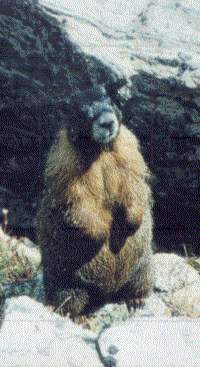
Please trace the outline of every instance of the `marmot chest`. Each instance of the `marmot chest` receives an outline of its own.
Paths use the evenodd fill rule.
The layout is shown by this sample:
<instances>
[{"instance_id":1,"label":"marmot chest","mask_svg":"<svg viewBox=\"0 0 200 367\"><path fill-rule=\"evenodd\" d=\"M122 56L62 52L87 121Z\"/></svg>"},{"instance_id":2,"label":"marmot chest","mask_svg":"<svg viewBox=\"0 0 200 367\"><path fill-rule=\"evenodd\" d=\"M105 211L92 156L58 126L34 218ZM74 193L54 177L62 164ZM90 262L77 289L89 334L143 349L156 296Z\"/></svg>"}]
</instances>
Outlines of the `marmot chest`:
<instances>
[{"instance_id":1,"label":"marmot chest","mask_svg":"<svg viewBox=\"0 0 200 367\"><path fill-rule=\"evenodd\" d=\"M86 174L86 184L88 193L93 195L96 199L97 203L105 205L106 208L110 208L114 205L121 202L126 183L130 179L127 175L127 164L125 159L121 160L117 160L114 154L104 152L106 154L102 154L101 158L92 164Z\"/></svg>"}]
</instances>

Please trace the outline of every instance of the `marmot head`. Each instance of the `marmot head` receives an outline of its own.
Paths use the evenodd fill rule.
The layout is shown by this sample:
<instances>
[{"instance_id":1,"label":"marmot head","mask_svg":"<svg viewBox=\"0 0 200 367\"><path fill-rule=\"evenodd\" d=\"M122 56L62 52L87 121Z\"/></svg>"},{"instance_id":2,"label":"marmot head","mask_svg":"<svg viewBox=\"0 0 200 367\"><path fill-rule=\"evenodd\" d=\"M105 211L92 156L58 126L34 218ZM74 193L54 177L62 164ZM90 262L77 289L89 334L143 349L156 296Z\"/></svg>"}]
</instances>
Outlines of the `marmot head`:
<instances>
[{"instance_id":1,"label":"marmot head","mask_svg":"<svg viewBox=\"0 0 200 367\"><path fill-rule=\"evenodd\" d=\"M109 145L115 139L119 132L121 119L121 114L118 108L111 103L111 99L107 96L105 88L98 86L81 92L77 93L72 97L70 102L71 116L69 124L69 131L72 141L82 140L86 143L96 143L97 145L104 146Z\"/></svg>"}]
</instances>

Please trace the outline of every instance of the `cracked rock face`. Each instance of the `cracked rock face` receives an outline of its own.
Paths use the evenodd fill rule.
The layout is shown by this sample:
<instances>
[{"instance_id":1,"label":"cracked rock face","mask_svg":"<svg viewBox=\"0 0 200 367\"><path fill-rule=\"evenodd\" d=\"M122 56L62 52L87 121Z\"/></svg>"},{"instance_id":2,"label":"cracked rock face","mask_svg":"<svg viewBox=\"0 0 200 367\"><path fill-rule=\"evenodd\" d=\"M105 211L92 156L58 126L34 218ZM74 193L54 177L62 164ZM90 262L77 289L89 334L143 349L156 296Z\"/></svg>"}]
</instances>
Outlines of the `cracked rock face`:
<instances>
[{"instance_id":1,"label":"cracked rock face","mask_svg":"<svg viewBox=\"0 0 200 367\"><path fill-rule=\"evenodd\" d=\"M0 38L4 54L0 61L0 122L1 126L0 147L0 208L9 207L9 224L17 231L29 234L34 225L34 219L38 196L43 188L42 175L44 157L56 131L67 118L67 102L72 92L86 88L97 83L104 83L109 94L122 110L125 122L140 139L144 154L154 175L155 219L155 238L159 248L183 250L183 243L188 252L199 252L199 224L200 202L199 197L200 87L199 24L200 8L199 1L169 0L165 5L162 0L148 1L127 0L123 2L96 0L77 1L51 0L25 1L1 0Z\"/></svg>"}]
</instances>

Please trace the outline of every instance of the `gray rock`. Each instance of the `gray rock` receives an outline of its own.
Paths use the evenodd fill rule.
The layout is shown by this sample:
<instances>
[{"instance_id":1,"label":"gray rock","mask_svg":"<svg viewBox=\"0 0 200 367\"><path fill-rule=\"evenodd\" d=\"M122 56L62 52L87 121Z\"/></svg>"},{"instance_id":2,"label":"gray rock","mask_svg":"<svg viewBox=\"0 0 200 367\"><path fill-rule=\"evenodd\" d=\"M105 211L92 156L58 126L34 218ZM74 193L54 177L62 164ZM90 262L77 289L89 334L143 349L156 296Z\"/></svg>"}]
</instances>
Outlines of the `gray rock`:
<instances>
[{"instance_id":1,"label":"gray rock","mask_svg":"<svg viewBox=\"0 0 200 367\"><path fill-rule=\"evenodd\" d=\"M153 260L154 271L155 279L155 289L156 293L170 308L174 314L184 316L196 317L200 317L200 276L197 270L196 270L191 266L187 264L186 260L174 254L169 254L159 253L154 255Z\"/></svg>"},{"instance_id":2,"label":"gray rock","mask_svg":"<svg viewBox=\"0 0 200 367\"><path fill-rule=\"evenodd\" d=\"M160 318L138 318L128 321L122 325L114 326L102 332L98 342L101 357L106 366L129 367L147 367L151 366L158 367L162 366L165 367L187 367L191 366L195 367L199 367L200 355L200 319L192 320Z\"/></svg>"},{"instance_id":3,"label":"gray rock","mask_svg":"<svg viewBox=\"0 0 200 367\"><path fill-rule=\"evenodd\" d=\"M57 315L51 312L41 304L25 296L7 300L7 308L5 314L5 318L0 333L0 358L2 367L55 367L69 367L73 366L80 367L86 367L91 366L98 367L102 366L95 348L95 342L96 336L90 330L84 330L67 318L64 319Z\"/></svg>"},{"instance_id":4,"label":"gray rock","mask_svg":"<svg viewBox=\"0 0 200 367\"><path fill-rule=\"evenodd\" d=\"M99 332L106 328L108 328L112 325L126 320L130 317L130 314L125 303L122 304L107 304L102 307L98 310L90 315L87 320L87 324L91 330L96 331L94 332Z\"/></svg>"},{"instance_id":5,"label":"gray rock","mask_svg":"<svg viewBox=\"0 0 200 367\"><path fill-rule=\"evenodd\" d=\"M133 312L133 316L136 317L153 317L170 316L171 312L169 308L164 302L157 294L153 293L147 298L145 300L144 306L138 308Z\"/></svg>"},{"instance_id":6,"label":"gray rock","mask_svg":"<svg viewBox=\"0 0 200 367\"><path fill-rule=\"evenodd\" d=\"M76 1L68 1L67 3L63 0L40 0L40 3L50 10L57 11L56 17L61 21L65 21L65 27L67 32L75 43L79 44L82 50L88 54L99 58L102 62L112 66L117 73L124 75L127 79L142 69L152 74L156 73L158 76L175 77L179 74L181 69L195 71L194 76L190 72L190 77L193 82L192 88L198 81L198 76L200 76L200 58L198 54L198 39L200 34L198 22L198 16L200 13L200 7L197 0L189 5L186 2L169 0L166 5L160 0L152 2L145 0L139 2L130 0L126 0L125 4L121 2L116 2L112 0L104 2L96 0L91 3L87 1L78 6ZM188 50L187 44L190 43L191 46ZM174 22L170 21L174 18ZM179 29L183 29L182 33Z\"/></svg>"},{"instance_id":7,"label":"gray rock","mask_svg":"<svg viewBox=\"0 0 200 367\"><path fill-rule=\"evenodd\" d=\"M198 273L192 266L188 265L185 259L175 254L158 253L153 256L153 263L155 282L155 289L159 292L164 294L165 292L169 295L174 292L178 290L195 284L200 287L200 277Z\"/></svg>"},{"instance_id":8,"label":"gray rock","mask_svg":"<svg viewBox=\"0 0 200 367\"><path fill-rule=\"evenodd\" d=\"M161 298L159 298L157 294L153 294L144 300L145 302L143 306L129 311L125 303L119 304L107 304L99 309L99 310L90 315L87 319L87 326L92 330L96 332L100 332L104 329L111 327L113 325L121 323L125 321L131 317L144 317L169 316L171 315L171 311L164 302Z\"/></svg>"},{"instance_id":9,"label":"gray rock","mask_svg":"<svg viewBox=\"0 0 200 367\"><path fill-rule=\"evenodd\" d=\"M177 315L181 315L182 316L195 318L200 317L200 289L199 284L194 284L179 290L175 292L171 298L170 302L173 309L173 313Z\"/></svg>"}]
</instances>

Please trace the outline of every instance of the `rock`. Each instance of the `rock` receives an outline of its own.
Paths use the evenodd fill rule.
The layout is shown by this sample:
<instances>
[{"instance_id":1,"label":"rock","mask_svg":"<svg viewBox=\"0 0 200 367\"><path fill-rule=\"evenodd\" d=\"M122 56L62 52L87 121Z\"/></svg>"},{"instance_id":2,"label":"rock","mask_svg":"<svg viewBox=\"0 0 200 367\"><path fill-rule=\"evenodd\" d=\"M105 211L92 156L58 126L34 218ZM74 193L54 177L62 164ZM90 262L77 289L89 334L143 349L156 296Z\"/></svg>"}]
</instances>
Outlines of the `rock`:
<instances>
[{"instance_id":1,"label":"rock","mask_svg":"<svg viewBox=\"0 0 200 367\"><path fill-rule=\"evenodd\" d=\"M170 308L155 294L153 294L144 300L146 301L143 306L135 309L133 309L129 312L127 308L126 304L122 303L123 304L107 304L99 309L99 310L93 313L87 318L84 326L87 327L96 332L100 332L104 329L111 327L113 325L121 323L133 316L136 317L145 317L170 316L171 312Z\"/></svg>"},{"instance_id":2,"label":"rock","mask_svg":"<svg viewBox=\"0 0 200 367\"><path fill-rule=\"evenodd\" d=\"M125 4L111 0L102 2L95 0L91 3L89 0L84 2L77 8L77 2L71 0L66 4L64 0L40 0L40 4L45 6L49 10L50 14L54 13L57 18L64 23L65 29L75 43L79 44L82 50L87 54L96 56L104 63L110 66L120 74L125 74L126 78L131 77L139 71L144 70L152 74L164 74L171 77L176 77L181 68L183 73L188 69L194 72L190 74L191 78L198 83L197 75L199 75L200 61L200 57L196 54L198 50L198 39L199 35L198 16L200 9L198 1L194 1L190 6L187 2L169 0L166 5L160 0L149 3L147 0L138 1L126 0ZM187 43L192 42L190 49L187 48ZM185 29L180 33L180 27ZM174 16L175 22L170 21ZM108 48L112 51L108 53ZM187 23L187 27L183 26ZM92 33L93 37L89 37Z\"/></svg>"},{"instance_id":3,"label":"rock","mask_svg":"<svg viewBox=\"0 0 200 367\"><path fill-rule=\"evenodd\" d=\"M179 290L175 292L171 298L170 303L174 313L187 317L199 318L200 316L200 288L199 284L196 284L189 286Z\"/></svg>"},{"instance_id":4,"label":"rock","mask_svg":"<svg viewBox=\"0 0 200 367\"><path fill-rule=\"evenodd\" d=\"M174 254L167 254L159 253L154 255L153 261L154 265L155 283L155 289L156 293L170 308L174 314L185 316L196 317L200 317L200 276L197 270L196 270L191 266L187 264L186 260Z\"/></svg>"},{"instance_id":5,"label":"rock","mask_svg":"<svg viewBox=\"0 0 200 367\"><path fill-rule=\"evenodd\" d=\"M71 367L69 366L86 367L91 366L98 367L102 366L95 348L95 343L96 335L88 330L83 330L80 326L76 325L70 320L66 318L64 319L57 315L51 312L41 304L25 296L7 300L7 308L5 314L5 318L0 333L0 358L2 367L27 367Z\"/></svg>"},{"instance_id":6,"label":"rock","mask_svg":"<svg viewBox=\"0 0 200 367\"><path fill-rule=\"evenodd\" d=\"M187 367L189 366L198 367L200 359L200 319L192 320L160 318L139 318L128 321L122 325L114 326L102 332L98 341L98 344L102 360L105 366L130 367L147 367L151 366L158 367L169 367L173 366L180 367Z\"/></svg>"},{"instance_id":7,"label":"rock","mask_svg":"<svg viewBox=\"0 0 200 367\"><path fill-rule=\"evenodd\" d=\"M161 293L166 293L170 294L178 290L188 286L196 284L200 286L200 277L197 271L189 265L187 263L185 259L175 254L158 253L153 256L153 263L155 283L155 289Z\"/></svg>"},{"instance_id":8,"label":"rock","mask_svg":"<svg viewBox=\"0 0 200 367\"><path fill-rule=\"evenodd\" d=\"M87 318L86 323L86 327L88 327L92 330L96 332L99 332L106 328L108 328L115 323L118 323L127 320L130 316L129 312L126 305L124 303L122 304L107 304L100 308L100 309L93 313Z\"/></svg>"},{"instance_id":9,"label":"rock","mask_svg":"<svg viewBox=\"0 0 200 367\"><path fill-rule=\"evenodd\" d=\"M9 209L9 224L16 232L33 234L37 199L43 188L42 173L45 154L57 130L67 118L67 104L73 91L81 90L97 83L103 83L114 101L121 108L125 122L139 137L145 157L156 178L154 187L155 207L155 237L159 248L177 249L183 252L183 242L192 245L192 252L199 253L199 215L200 211L199 188L199 131L200 65L199 46L198 42L200 34L199 25L200 8L199 1L171 0L164 4L162 0L148 1L125 0L125 6L119 1L86 0L81 3L77 0L69 0L66 5L65 0L39 0L38 4L33 0L1 0L0 36L4 56L0 62L0 120L2 125L0 141L0 207Z\"/></svg>"},{"instance_id":10,"label":"rock","mask_svg":"<svg viewBox=\"0 0 200 367\"><path fill-rule=\"evenodd\" d=\"M17 253L17 257L18 256L22 259L26 259L32 268L36 269L40 266L41 262L41 255L38 246L37 246L29 239L25 237L18 238L14 236L11 236L7 233L0 227L0 248L8 254L8 256L11 256L13 251Z\"/></svg>"},{"instance_id":11,"label":"rock","mask_svg":"<svg viewBox=\"0 0 200 367\"><path fill-rule=\"evenodd\" d=\"M154 317L169 316L171 315L171 311L170 309L164 302L161 298L159 298L157 294L154 293L147 298L145 300L144 306L138 308L131 314L135 317Z\"/></svg>"},{"instance_id":12,"label":"rock","mask_svg":"<svg viewBox=\"0 0 200 367\"><path fill-rule=\"evenodd\" d=\"M22 238L20 242L19 240L18 243L16 247L16 250L19 257L26 258L32 266L35 269L39 267L41 263L41 255L38 247L31 241L27 238Z\"/></svg>"}]
</instances>

